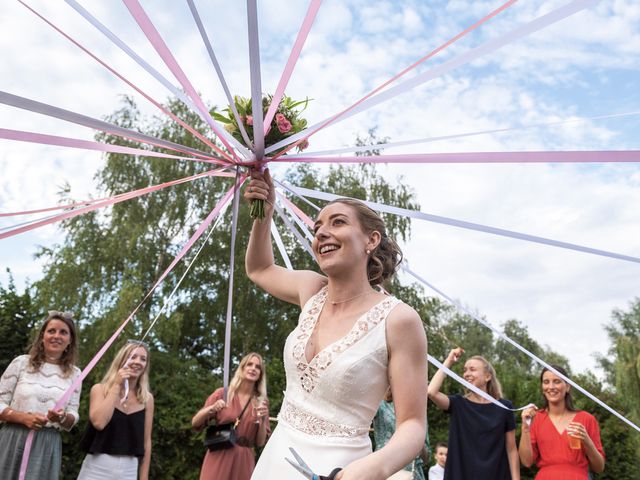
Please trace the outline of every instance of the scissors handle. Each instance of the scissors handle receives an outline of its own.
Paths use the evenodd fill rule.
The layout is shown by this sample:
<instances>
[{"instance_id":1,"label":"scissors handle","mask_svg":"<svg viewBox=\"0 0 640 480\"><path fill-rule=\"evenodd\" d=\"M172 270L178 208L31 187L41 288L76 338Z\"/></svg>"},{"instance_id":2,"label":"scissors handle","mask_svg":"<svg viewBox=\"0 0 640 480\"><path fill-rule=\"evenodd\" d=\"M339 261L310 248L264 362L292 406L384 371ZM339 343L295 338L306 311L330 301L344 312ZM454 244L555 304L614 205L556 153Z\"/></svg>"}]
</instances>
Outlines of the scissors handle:
<instances>
[{"instance_id":1,"label":"scissors handle","mask_svg":"<svg viewBox=\"0 0 640 480\"><path fill-rule=\"evenodd\" d=\"M343 469L339 468L336 468L334 469L333 469L329 475L330 476L320 476L319 479L322 480L335 480L336 475Z\"/></svg>"}]
</instances>

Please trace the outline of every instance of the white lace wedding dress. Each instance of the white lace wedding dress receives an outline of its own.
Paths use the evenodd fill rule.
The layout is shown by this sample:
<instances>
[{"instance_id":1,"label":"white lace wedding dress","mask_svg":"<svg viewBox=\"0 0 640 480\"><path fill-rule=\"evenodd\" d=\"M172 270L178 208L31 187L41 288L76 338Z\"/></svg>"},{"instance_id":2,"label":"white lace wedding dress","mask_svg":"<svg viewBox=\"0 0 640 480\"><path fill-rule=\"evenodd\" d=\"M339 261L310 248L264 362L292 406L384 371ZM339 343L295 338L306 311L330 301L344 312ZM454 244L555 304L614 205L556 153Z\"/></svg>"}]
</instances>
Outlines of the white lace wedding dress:
<instances>
[{"instance_id":1,"label":"white lace wedding dress","mask_svg":"<svg viewBox=\"0 0 640 480\"><path fill-rule=\"evenodd\" d=\"M372 452L368 431L373 418L389 384L387 375L388 357L385 329L385 321L389 313L401 301L391 296L384 299L358 319L349 333L317 354L309 363L306 358L305 349L327 297L326 286L306 303L302 310L298 325L287 338L284 350L284 361L287 383L285 395L278 419L278 424L261 455L251 480L303 480L303 476L285 461L285 457L293 458L288 447L293 447L316 474L327 475L336 467L342 467Z\"/></svg>"}]
</instances>

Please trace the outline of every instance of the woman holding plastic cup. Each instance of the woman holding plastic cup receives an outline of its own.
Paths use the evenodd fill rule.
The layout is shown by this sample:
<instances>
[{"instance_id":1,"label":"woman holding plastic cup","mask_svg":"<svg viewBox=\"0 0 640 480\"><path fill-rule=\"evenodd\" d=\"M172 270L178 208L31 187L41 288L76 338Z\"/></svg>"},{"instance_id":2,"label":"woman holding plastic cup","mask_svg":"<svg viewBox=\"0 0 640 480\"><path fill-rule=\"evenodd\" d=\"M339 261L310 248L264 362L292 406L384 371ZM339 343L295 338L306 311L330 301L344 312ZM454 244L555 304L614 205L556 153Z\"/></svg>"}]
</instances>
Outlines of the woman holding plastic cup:
<instances>
[{"instance_id":1,"label":"woman holding plastic cup","mask_svg":"<svg viewBox=\"0 0 640 480\"><path fill-rule=\"evenodd\" d=\"M522 432L519 447L520 463L529 468L534 462L539 470L535 480L573 479L578 480L588 480L589 469L598 474L604 470L605 458L601 442L598 422L590 413L573 408L569 384L545 367L541 375L541 386L544 399L542 409L532 407L522 412ZM554 369L567 377L566 371L562 367L551 365Z\"/></svg>"}]
</instances>

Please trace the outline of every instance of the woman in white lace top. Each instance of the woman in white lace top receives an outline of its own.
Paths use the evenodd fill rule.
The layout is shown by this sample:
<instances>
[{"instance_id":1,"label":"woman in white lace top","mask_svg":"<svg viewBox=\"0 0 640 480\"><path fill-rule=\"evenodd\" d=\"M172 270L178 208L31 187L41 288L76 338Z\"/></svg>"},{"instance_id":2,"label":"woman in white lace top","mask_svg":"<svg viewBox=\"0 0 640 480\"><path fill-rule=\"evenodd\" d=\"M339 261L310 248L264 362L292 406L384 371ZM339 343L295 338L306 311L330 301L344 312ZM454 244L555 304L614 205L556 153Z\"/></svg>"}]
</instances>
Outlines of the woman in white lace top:
<instances>
[{"instance_id":1,"label":"woman in white lace top","mask_svg":"<svg viewBox=\"0 0 640 480\"><path fill-rule=\"evenodd\" d=\"M77 354L77 346L75 326L71 314L53 311L46 318L28 354L16 357L7 368L0 379L0 422L4 422L0 430L0 478L7 480L18 479L24 445L30 429L35 432L26 473L27 479L54 480L59 479L62 447L59 430L70 430L78 421L80 387L74 392L66 409L54 410L55 404L81 373L75 365Z\"/></svg>"},{"instance_id":2,"label":"woman in white lace top","mask_svg":"<svg viewBox=\"0 0 640 480\"><path fill-rule=\"evenodd\" d=\"M402 256L395 242L388 236L382 219L362 202L350 199L333 200L321 210L315 222L312 249L322 274L306 270L290 270L275 265L270 235L276 193L267 169L264 174L254 171L244 195L248 200L265 200L265 218L254 220L245 261L246 273L259 286L279 299L298 305L302 308L298 325L287 339L283 353L287 385L277 427L262 453L252 479L300 480L303 476L285 461L285 457L293 458L288 448L293 448L317 475L327 475L336 467L342 468L335 480L383 480L412 461L423 446L426 426L426 360L427 343L423 324L414 309L377 288L394 275ZM372 453L368 430L380 402L390 385L395 399L397 429L385 447Z\"/></svg>"}]
</instances>

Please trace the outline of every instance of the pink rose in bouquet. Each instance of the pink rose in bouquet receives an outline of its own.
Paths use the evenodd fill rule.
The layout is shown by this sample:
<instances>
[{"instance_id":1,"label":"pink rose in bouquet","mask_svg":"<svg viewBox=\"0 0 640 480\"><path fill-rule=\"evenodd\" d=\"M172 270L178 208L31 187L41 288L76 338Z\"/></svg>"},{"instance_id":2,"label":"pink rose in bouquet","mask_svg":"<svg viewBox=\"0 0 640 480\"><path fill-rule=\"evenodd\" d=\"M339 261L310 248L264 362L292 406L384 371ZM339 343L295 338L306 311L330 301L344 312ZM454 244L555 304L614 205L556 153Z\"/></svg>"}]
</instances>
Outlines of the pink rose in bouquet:
<instances>
[{"instance_id":1,"label":"pink rose in bouquet","mask_svg":"<svg viewBox=\"0 0 640 480\"><path fill-rule=\"evenodd\" d=\"M281 114L277 114L276 116L276 120L278 129L281 133L286 133L290 131L292 127L292 125L288 119Z\"/></svg>"}]
</instances>

